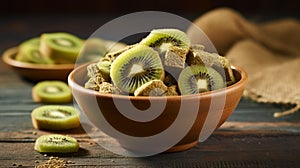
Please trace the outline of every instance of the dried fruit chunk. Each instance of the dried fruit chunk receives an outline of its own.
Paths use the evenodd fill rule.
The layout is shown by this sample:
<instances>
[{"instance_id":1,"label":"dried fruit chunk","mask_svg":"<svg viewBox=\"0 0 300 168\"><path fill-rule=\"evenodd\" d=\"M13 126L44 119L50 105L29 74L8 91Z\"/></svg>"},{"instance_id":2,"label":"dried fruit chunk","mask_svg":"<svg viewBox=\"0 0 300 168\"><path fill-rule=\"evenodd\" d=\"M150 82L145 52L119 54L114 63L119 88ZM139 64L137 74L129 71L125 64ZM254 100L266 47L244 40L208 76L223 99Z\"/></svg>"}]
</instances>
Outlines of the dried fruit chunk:
<instances>
[{"instance_id":1,"label":"dried fruit chunk","mask_svg":"<svg viewBox=\"0 0 300 168\"><path fill-rule=\"evenodd\" d=\"M176 46L170 46L167 51L165 55L164 61L164 65L170 67L179 68L184 69L185 67L186 54L187 54L186 50Z\"/></svg>"},{"instance_id":2,"label":"dried fruit chunk","mask_svg":"<svg viewBox=\"0 0 300 168\"><path fill-rule=\"evenodd\" d=\"M135 90L134 95L137 96L161 96L165 94L165 93L168 89L168 87L164 85L163 81L159 80L152 80L142 85L138 88Z\"/></svg>"},{"instance_id":3,"label":"dried fruit chunk","mask_svg":"<svg viewBox=\"0 0 300 168\"><path fill-rule=\"evenodd\" d=\"M201 65L213 67L215 69L222 75L225 80L226 78L226 84L229 85L233 84L236 81L232 70L230 62L226 58L215 53L210 53L203 50L201 46L193 45L195 46L191 47L189 54L188 53L186 61L189 66L194 65Z\"/></svg>"},{"instance_id":4,"label":"dried fruit chunk","mask_svg":"<svg viewBox=\"0 0 300 168\"><path fill-rule=\"evenodd\" d=\"M121 91L113 85L110 83L106 82L102 82L99 86L99 93L110 94L121 94Z\"/></svg>"},{"instance_id":5,"label":"dried fruit chunk","mask_svg":"<svg viewBox=\"0 0 300 168\"><path fill-rule=\"evenodd\" d=\"M165 94L167 96L178 96L179 94L177 90L177 85L173 85L169 87L168 88Z\"/></svg>"}]
</instances>

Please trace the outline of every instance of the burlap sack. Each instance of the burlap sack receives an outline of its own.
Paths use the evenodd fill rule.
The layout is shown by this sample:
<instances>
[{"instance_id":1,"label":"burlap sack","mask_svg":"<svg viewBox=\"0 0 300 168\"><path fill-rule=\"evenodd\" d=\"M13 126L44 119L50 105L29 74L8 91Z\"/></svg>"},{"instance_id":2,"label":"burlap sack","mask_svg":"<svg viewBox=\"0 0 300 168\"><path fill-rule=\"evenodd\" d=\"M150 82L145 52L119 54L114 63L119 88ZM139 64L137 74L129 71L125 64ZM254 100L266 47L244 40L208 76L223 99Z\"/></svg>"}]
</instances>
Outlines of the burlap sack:
<instances>
[{"instance_id":1,"label":"burlap sack","mask_svg":"<svg viewBox=\"0 0 300 168\"><path fill-rule=\"evenodd\" d=\"M300 25L299 21L292 19L285 19L259 24L248 21L236 11L226 8L222 8L208 12L197 19L194 23L202 29L208 36L214 44L219 53L225 55L233 64L241 66L247 71L249 79L244 96L252 99L258 102L285 104L292 104L292 108L283 112L278 112L273 115L277 117L293 113L300 110L300 77L298 73L300 72ZM197 36L193 35L192 31L188 30L187 34L191 38L193 43L197 43Z\"/></svg>"}]
</instances>

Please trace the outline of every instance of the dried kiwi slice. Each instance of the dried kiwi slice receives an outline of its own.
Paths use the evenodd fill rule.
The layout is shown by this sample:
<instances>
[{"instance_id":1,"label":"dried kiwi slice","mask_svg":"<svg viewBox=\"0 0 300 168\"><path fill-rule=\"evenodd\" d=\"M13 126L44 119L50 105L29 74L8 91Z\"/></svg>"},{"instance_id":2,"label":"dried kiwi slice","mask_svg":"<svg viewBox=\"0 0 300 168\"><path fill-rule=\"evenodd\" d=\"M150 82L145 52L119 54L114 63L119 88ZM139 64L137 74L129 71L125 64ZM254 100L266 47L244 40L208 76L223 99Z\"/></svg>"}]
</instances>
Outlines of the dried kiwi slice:
<instances>
[{"instance_id":1,"label":"dried kiwi slice","mask_svg":"<svg viewBox=\"0 0 300 168\"><path fill-rule=\"evenodd\" d=\"M54 60L55 60L55 63L75 63L77 59L81 49L83 45L83 40L71 34L67 33L46 33L41 35L41 39L40 50L44 55L49 57Z\"/></svg>"},{"instance_id":2,"label":"dried kiwi slice","mask_svg":"<svg viewBox=\"0 0 300 168\"><path fill-rule=\"evenodd\" d=\"M222 77L217 71L210 67L206 67L202 65L194 65L186 68L181 72L179 77L178 82L179 89L182 95L193 94L201 93L203 92L210 91L223 88L225 87L225 82L224 82Z\"/></svg>"},{"instance_id":3,"label":"dried kiwi slice","mask_svg":"<svg viewBox=\"0 0 300 168\"><path fill-rule=\"evenodd\" d=\"M164 78L164 72L163 67L158 53L150 47L143 45L137 45L137 46L126 51L119 55L111 65L110 73L111 79L113 82L121 91L129 93L134 93L135 90L143 84L152 80L158 79L159 80Z\"/></svg>"},{"instance_id":4,"label":"dried kiwi slice","mask_svg":"<svg viewBox=\"0 0 300 168\"><path fill-rule=\"evenodd\" d=\"M19 54L17 55L22 55L22 58L19 60L26 62L37 64L52 64L55 62L49 58L45 56L40 52L39 47L27 45L21 48L20 47Z\"/></svg>"},{"instance_id":5,"label":"dried kiwi slice","mask_svg":"<svg viewBox=\"0 0 300 168\"><path fill-rule=\"evenodd\" d=\"M77 152L79 149L79 145L76 139L72 137L63 135L55 134L51 134L47 135L43 135L38 138L37 139L35 143L34 149L39 152L42 153L70 153Z\"/></svg>"},{"instance_id":6,"label":"dried kiwi slice","mask_svg":"<svg viewBox=\"0 0 300 168\"><path fill-rule=\"evenodd\" d=\"M32 92L32 97L35 102L52 103L68 103L72 101L72 95L71 90L68 85L64 82L60 81L43 81L38 83L33 87Z\"/></svg>"},{"instance_id":7,"label":"dried kiwi slice","mask_svg":"<svg viewBox=\"0 0 300 168\"><path fill-rule=\"evenodd\" d=\"M176 46L185 49L188 51L190 45L190 41L186 34L183 32L177 29L153 29L148 36L141 41L141 45L142 44L155 48L161 53L165 53L171 45L172 46Z\"/></svg>"},{"instance_id":8,"label":"dried kiwi slice","mask_svg":"<svg viewBox=\"0 0 300 168\"><path fill-rule=\"evenodd\" d=\"M45 56L39 51L40 43L40 38L36 37L37 38L34 38L27 40L19 45L18 49L19 49L18 53L16 57L16 60L19 61L31 63L42 64L53 64L53 61L49 58Z\"/></svg>"},{"instance_id":9,"label":"dried kiwi slice","mask_svg":"<svg viewBox=\"0 0 300 168\"><path fill-rule=\"evenodd\" d=\"M227 86L231 85L232 84L236 81L232 71L230 62L229 61L226 57L221 56L215 53L211 53L204 51L204 47L200 45L192 45L190 48L190 52L187 56L186 63L189 65L200 65L211 66L221 74L226 81Z\"/></svg>"},{"instance_id":10,"label":"dried kiwi slice","mask_svg":"<svg viewBox=\"0 0 300 168\"><path fill-rule=\"evenodd\" d=\"M39 47L40 45L40 38L39 37L36 37L29 39L23 42L19 45L19 49L20 48L27 46L34 46Z\"/></svg>"},{"instance_id":11,"label":"dried kiwi slice","mask_svg":"<svg viewBox=\"0 0 300 168\"><path fill-rule=\"evenodd\" d=\"M49 130L65 130L75 128L80 126L79 115L79 114L75 109L75 108L70 106L52 105L45 105L34 109L31 114L32 121L33 125L36 129Z\"/></svg>"},{"instance_id":12,"label":"dried kiwi slice","mask_svg":"<svg viewBox=\"0 0 300 168\"><path fill-rule=\"evenodd\" d=\"M39 48L40 44L40 38L36 37L34 38L32 38L27 40L23 42L18 46L18 50L19 50L17 55L16 56L16 60L18 61L25 62L29 62L29 61L26 56L26 55L22 53L22 49L27 46L32 46L38 48Z\"/></svg>"}]
</instances>

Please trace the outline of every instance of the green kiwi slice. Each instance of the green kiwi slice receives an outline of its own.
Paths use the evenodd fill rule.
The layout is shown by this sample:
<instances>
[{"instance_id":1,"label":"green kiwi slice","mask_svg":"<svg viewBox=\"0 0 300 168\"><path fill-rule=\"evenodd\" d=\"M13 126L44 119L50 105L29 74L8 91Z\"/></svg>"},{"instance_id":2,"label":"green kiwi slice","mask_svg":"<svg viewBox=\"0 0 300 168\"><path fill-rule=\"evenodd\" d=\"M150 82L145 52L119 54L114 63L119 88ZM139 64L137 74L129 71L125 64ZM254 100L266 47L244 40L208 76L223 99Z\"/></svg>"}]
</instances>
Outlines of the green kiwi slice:
<instances>
[{"instance_id":1,"label":"green kiwi slice","mask_svg":"<svg viewBox=\"0 0 300 168\"><path fill-rule=\"evenodd\" d=\"M206 67L202 65L192 65L194 66L189 66L184 69L180 74L178 81L178 86L180 91L182 95L192 94L196 94L208 91L210 91L223 88L225 87L225 82L224 82L222 77L217 71L210 67Z\"/></svg>"},{"instance_id":2,"label":"green kiwi slice","mask_svg":"<svg viewBox=\"0 0 300 168\"><path fill-rule=\"evenodd\" d=\"M79 149L79 145L76 139L72 137L58 134L51 134L47 135L43 135L36 139L35 145L34 148L37 151L41 153L70 153L77 152Z\"/></svg>"},{"instance_id":3,"label":"green kiwi slice","mask_svg":"<svg viewBox=\"0 0 300 168\"><path fill-rule=\"evenodd\" d=\"M36 37L37 38L34 38L27 40L19 45L18 49L19 49L16 59L18 61L31 63L40 64L53 64L53 61L49 58L45 57L39 50L40 42L40 38Z\"/></svg>"},{"instance_id":4,"label":"green kiwi slice","mask_svg":"<svg viewBox=\"0 0 300 168\"><path fill-rule=\"evenodd\" d=\"M43 55L40 51L38 47L34 46L28 46L28 45L21 48L20 47L19 54L17 55L22 55L23 58L21 59L24 60L26 62L37 64L53 64L54 62L54 61L47 57Z\"/></svg>"},{"instance_id":5,"label":"green kiwi slice","mask_svg":"<svg viewBox=\"0 0 300 168\"><path fill-rule=\"evenodd\" d=\"M141 41L141 45L142 44L152 47L156 49L161 53L165 53L171 45L172 46L176 46L187 50L188 51L190 45L190 41L186 34L183 32L177 29L153 29L148 36Z\"/></svg>"},{"instance_id":6,"label":"green kiwi slice","mask_svg":"<svg viewBox=\"0 0 300 168\"><path fill-rule=\"evenodd\" d=\"M72 95L70 87L64 82L60 81L41 81L34 86L32 90L32 97L35 102L50 103L67 103L72 102Z\"/></svg>"},{"instance_id":7,"label":"green kiwi slice","mask_svg":"<svg viewBox=\"0 0 300 168\"><path fill-rule=\"evenodd\" d=\"M52 105L44 105L46 106L41 106L34 109L31 114L32 121L33 125L36 129L47 130L65 130L80 127L79 114L75 109L75 108L70 106Z\"/></svg>"},{"instance_id":8,"label":"green kiwi slice","mask_svg":"<svg viewBox=\"0 0 300 168\"><path fill-rule=\"evenodd\" d=\"M19 49L20 48L27 46L34 46L39 47L40 45L40 38L39 37L36 37L29 39L23 42L19 45Z\"/></svg>"},{"instance_id":9,"label":"green kiwi slice","mask_svg":"<svg viewBox=\"0 0 300 168\"><path fill-rule=\"evenodd\" d=\"M213 67L216 70L222 75L224 80L226 80L227 87L228 86L232 84L235 83L236 80L232 70L231 67L231 65L229 61L226 57L221 56L216 53L210 53L203 50L204 48L203 46L199 45L192 45L190 48L190 52L187 56L186 63L189 65L204 65Z\"/></svg>"},{"instance_id":10,"label":"green kiwi slice","mask_svg":"<svg viewBox=\"0 0 300 168\"><path fill-rule=\"evenodd\" d=\"M75 63L79 55L81 49L83 45L83 40L71 34L67 33L62 33L58 32L60 33L45 33L41 35L41 39L40 50L45 56L49 57L54 60L55 60L55 63Z\"/></svg>"},{"instance_id":11,"label":"green kiwi slice","mask_svg":"<svg viewBox=\"0 0 300 168\"><path fill-rule=\"evenodd\" d=\"M110 73L111 79L116 87L117 87L122 91L128 93L133 93L139 87L145 83L156 79L160 80L164 78L164 71L162 63L159 56L158 52L150 47L143 45L137 45L137 46L126 51L119 55L111 65Z\"/></svg>"},{"instance_id":12,"label":"green kiwi slice","mask_svg":"<svg viewBox=\"0 0 300 168\"><path fill-rule=\"evenodd\" d=\"M40 38L36 37L34 38L32 38L27 40L23 42L18 46L18 50L19 50L17 54L15 59L18 61L25 62L29 62L28 58L27 57L24 53L23 51L22 53L23 48L27 47L28 46L32 46L38 48L39 48L40 44Z\"/></svg>"}]
</instances>

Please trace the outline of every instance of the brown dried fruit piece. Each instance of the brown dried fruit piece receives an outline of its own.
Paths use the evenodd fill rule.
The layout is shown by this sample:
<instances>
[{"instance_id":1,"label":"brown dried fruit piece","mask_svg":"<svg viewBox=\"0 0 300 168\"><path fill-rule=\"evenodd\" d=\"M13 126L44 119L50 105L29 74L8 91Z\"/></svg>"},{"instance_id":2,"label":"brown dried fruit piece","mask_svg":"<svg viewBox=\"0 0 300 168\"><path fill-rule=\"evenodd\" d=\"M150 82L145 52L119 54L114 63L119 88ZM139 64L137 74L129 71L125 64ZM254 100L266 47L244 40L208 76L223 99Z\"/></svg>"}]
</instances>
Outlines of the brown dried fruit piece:
<instances>
[{"instance_id":1,"label":"brown dried fruit piece","mask_svg":"<svg viewBox=\"0 0 300 168\"><path fill-rule=\"evenodd\" d=\"M138 88L135 90L134 95L137 96L161 96L165 94L168 89L168 87L160 80L152 80L142 85Z\"/></svg>"},{"instance_id":2,"label":"brown dried fruit piece","mask_svg":"<svg viewBox=\"0 0 300 168\"><path fill-rule=\"evenodd\" d=\"M226 58L215 53L211 53L204 51L204 47L201 45L195 45L191 46L189 54L187 56L186 62L189 66L196 65L202 65L210 67L212 67L218 71L226 81L227 86L232 84L236 81L231 68L231 65L227 58Z\"/></svg>"}]
</instances>

